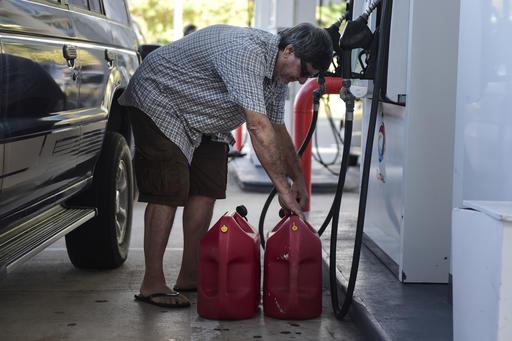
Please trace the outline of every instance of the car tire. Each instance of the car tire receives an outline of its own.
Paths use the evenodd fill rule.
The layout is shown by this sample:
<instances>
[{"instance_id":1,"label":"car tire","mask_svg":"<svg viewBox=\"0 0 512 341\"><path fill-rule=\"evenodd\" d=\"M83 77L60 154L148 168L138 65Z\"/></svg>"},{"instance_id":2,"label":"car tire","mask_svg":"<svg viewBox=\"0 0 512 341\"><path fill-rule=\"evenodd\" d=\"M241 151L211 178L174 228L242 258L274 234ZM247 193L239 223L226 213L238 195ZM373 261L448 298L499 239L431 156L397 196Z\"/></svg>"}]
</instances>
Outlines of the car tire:
<instances>
[{"instance_id":1,"label":"car tire","mask_svg":"<svg viewBox=\"0 0 512 341\"><path fill-rule=\"evenodd\" d=\"M113 132L107 132L105 138L101 155L95 170L92 186L88 192L89 197L93 200L98 211L98 215L70 233L66 235L66 245L69 257L74 266L79 268L96 269L110 269L118 267L127 259L131 232L131 226L133 206L133 171L130 151L125 139L121 134Z\"/></svg>"}]
</instances>

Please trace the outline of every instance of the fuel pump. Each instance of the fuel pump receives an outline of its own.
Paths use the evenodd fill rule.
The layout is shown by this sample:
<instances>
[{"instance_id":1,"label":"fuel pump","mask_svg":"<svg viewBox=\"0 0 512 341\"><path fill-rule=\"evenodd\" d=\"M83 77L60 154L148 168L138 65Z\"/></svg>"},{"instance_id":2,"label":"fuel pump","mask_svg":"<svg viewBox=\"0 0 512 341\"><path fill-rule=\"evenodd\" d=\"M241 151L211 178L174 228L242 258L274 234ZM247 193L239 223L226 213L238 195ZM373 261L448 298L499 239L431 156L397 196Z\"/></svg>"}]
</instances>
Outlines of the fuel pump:
<instances>
[{"instance_id":1,"label":"fuel pump","mask_svg":"<svg viewBox=\"0 0 512 341\"><path fill-rule=\"evenodd\" d=\"M335 273L336 269L335 257L338 223L341 201L341 195L336 198L333 204L333 216L331 232L330 259L330 279L333 309L337 318L342 319L348 312L353 296L358 271L362 241L370 170L374 135L376 125L377 111L386 70L386 52L388 44L392 0L376 0L371 2L366 11L356 19L347 23L339 41L342 51L351 51L356 48L362 48L358 55L358 60L362 67L359 77L350 70L345 70L343 74L350 74L351 78L369 79L374 78L372 101L363 163L359 205L353 256L350 276L344 302L340 308L338 301ZM378 28L372 34L367 26L368 16L380 5L380 20ZM348 106L352 100L349 88L344 95ZM362 59L363 55L367 56L364 65ZM345 172L340 172L340 181L344 181L341 176Z\"/></svg>"},{"instance_id":2,"label":"fuel pump","mask_svg":"<svg viewBox=\"0 0 512 341\"><path fill-rule=\"evenodd\" d=\"M374 134L376 123L377 109L385 80L386 60L389 35L389 26L391 15L392 0L373 0L369 5L365 12L356 19L352 20L353 1L348 2L345 14L327 29L332 40L335 53L333 57L335 73L320 74L318 80L319 87L314 93L313 116L309 131L298 152L300 157L309 143L316 125L320 98L324 93L325 76L343 77L343 85L340 92L340 96L346 105L346 117L343 154L335 197L328 215L318 231L321 236L328 225L332 221L330 244L330 285L332 305L335 314L338 319L342 319L347 313L352 302L357 275L361 250L366 203ZM340 305L337 289L336 274L336 249L339 217L342 195L348 164L351 139L355 97L351 91L351 79L374 79L370 120L369 118L368 136L365 147L356 233L351 271L344 302ZM274 188L264 204L259 223L259 228L262 248L266 247L263 228L265 215L276 192ZM369 15L377 8L380 14L377 29L372 33L367 24ZM360 67L358 72L352 72L352 55L355 48L359 51L356 56ZM341 34L339 30L344 20L346 23Z\"/></svg>"}]
</instances>

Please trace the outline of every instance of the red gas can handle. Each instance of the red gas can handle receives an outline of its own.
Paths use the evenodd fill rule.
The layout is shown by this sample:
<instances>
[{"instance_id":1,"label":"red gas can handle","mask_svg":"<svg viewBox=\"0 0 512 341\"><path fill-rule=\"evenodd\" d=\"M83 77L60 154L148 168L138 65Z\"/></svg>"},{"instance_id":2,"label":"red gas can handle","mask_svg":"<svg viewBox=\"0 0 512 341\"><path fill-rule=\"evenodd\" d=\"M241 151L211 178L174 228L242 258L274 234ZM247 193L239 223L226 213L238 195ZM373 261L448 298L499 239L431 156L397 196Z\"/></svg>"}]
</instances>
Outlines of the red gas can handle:
<instances>
[{"instance_id":1,"label":"red gas can handle","mask_svg":"<svg viewBox=\"0 0 512 341\"><path fill-rule=\"evenodd\" d=\"M292 211L286 212L282 207L279 211L279 216L282 218L278 223L272 230L271 232L275 232L281 228L287 220L291 217L296 217L310 229L312 233L318 234L318 231L314 228L304 219L299 218L295 213L291 212Z\"/></svg>"},{"instance_id":2,"label":"red gas can handle","mask_svg":"<svg viewBox=\"0 0 512 341\"><path fill-rule=\"evenodd\" d=\"M282 218L293 216L297 216L296 215L294 212L290 211L285 211L282 207L279 211L279 217Z\"/></svg>"},{"instance_id":3,"label":"red gas can handle","mask_svg":"<svg viewBox=\"0 0 512 341\"><path fill-rule=\"evenodd\" d=\"M284 218L287 214L283 208L282 207L279 211L279 216L280 218ZM288 215L290 214L289 212Z\"/></svg>"}]
</instances>

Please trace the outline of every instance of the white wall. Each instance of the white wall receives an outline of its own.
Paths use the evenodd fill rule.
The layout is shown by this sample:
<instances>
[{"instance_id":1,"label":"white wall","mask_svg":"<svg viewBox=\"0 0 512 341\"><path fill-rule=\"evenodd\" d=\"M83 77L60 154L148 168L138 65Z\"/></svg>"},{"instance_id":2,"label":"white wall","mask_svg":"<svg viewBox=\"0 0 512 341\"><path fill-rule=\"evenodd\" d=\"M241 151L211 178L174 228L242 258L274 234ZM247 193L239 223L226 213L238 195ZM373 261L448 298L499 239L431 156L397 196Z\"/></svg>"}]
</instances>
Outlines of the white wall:
<instances>
[{"instance_id":1,"label":"white wall","mask_svg":"<svg viewBox=\"0 0 512 341\"><path fill-rule=\"evenodd\" d=\"M477 0L461 0L457 95L454 182L454 207L462 207L462 200L512 200L512 45L510 41L512 34L512 0L481 1Z\"/></svg>"}]
</instances>

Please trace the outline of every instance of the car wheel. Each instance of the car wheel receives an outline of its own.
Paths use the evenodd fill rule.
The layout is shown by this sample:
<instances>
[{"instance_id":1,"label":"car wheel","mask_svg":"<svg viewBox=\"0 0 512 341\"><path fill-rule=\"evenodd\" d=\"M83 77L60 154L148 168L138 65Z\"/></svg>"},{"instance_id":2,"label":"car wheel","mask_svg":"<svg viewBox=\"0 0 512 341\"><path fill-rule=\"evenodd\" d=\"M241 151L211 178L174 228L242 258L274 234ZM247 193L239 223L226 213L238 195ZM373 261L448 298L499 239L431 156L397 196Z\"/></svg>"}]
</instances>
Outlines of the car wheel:
<instances>
[{"instance_id":1,"label":"car wheel","mask_svg":"<svg viewBox=\"0 0 512 341\"><path fill-rule=\"evenodd\" d=\"M107 132L105 138L101 155L95 170L92 187L89 192L98 210L98 216L66 235L66 244L69 257L71 261L76 267L83 268L108 269L120 266L127 259L130 238L133 204L133 174L131 156L127 143L123 136L117 133Z\"/></svg>"}]
</instances>

